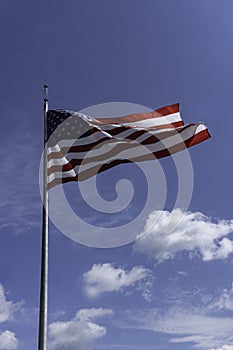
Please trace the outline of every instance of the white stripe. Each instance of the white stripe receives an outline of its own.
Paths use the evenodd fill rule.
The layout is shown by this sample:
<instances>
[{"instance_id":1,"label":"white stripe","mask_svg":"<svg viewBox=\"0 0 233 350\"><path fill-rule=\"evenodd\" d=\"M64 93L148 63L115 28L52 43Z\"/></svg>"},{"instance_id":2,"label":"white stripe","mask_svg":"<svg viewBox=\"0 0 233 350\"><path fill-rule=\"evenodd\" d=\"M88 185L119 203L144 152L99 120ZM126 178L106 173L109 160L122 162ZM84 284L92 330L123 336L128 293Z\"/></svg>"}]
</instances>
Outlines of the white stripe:
<instances>
[{"instance_id":1,"label":"white stripe","mask_svg":"<svg viewBox=\"0 0 233 350\"><path fill-rule=\"evenodd\" d=\"M197 128L195 134L195 135L202 131L206 130L207 128L208 127L204 124L200 122L200 123L197 124Z\"/></svg>"},{"instance_id":2,"label":"white stripe","mask_svg":"<svg viewBox=\"0 0 233 350\"><path fill-rule=\"evenodd\" d=\"M118 126L138 126L147 128L148 127L153 127L159 126L165 124L163 125L169 124L180 121L182 120L179 112L171 114L170 114L166 116L150 118L141 120L139 121L134 121L126 123L116 124L112 123L111 125ZM107 130L108 126L109 125L104 125L100 127ZM111 126L108 127L111 128Z\"/></svg>"},{"instance_id":3,"label":"white stripe","mask_svg":"<svg viewBox=\"0 0 233 350\"><path fill-rule=\"evenodd\" d=\"M182 120L181 117L180 112L172 113L165 116L157 117L152 117L144 119L138 121L134 121L126 123L118 123L119 117L119 116L115 118L106 118L113 120L113 122L112 123L106 124L101 125L98 123L104 123L104 118L94 118L84 114L77 112L72 112L72 116L75 116L82 119L88 123L98 127L99 126L102 128L105 125L105 126L110 125L118 126L123 125L140 125L140 123L146 123L150 121L153 122L152 126L167 124ZM147 113L150 115L154 112L152 112ZM114 119L115 121L116 119L116 123L114 123ZM94 122L98 121L97 122L97 123ZM132 116L134 115L133 113Z\"/></svg>"},{"instance_id":4,"label":"white stripe","mask_svg":"<svg viewBox=\"0 0 233 350\"><path fill-rule=\"evenodd\" d=\"M51 166L62 166L68 164L69 160L68 162L67 157L63 157L61 158L54 158L47 162L47 166L48 170Z\"/></svg>"}]
</instances>

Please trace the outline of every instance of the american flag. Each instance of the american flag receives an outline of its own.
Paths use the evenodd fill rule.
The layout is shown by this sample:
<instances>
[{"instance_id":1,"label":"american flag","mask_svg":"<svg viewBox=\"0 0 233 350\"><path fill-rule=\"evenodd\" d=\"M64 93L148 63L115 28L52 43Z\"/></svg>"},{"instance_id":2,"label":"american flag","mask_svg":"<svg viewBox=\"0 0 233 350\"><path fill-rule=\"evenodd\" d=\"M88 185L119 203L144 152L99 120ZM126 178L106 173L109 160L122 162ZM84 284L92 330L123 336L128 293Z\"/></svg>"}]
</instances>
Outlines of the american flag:
<instances>
[{"instance_id":1,"label":"american flag","mask_svg":"<svg viewBox=\"0 0 233 350\"><path fill-rule=\"evenodd\" d=\"M56 185L72 181L82 181L101 172L123 163L136 162L160 158L168 156L208 139L210 136L206 126L202 123L184 125L179 112L179 104L175 104L147 113L137 114L133 114L121 117L107 118L93 118L77 112L58 110L49 110L47 114L47 136L48 140L47 151L48 190Z\"/></svg>"}]
</instances>

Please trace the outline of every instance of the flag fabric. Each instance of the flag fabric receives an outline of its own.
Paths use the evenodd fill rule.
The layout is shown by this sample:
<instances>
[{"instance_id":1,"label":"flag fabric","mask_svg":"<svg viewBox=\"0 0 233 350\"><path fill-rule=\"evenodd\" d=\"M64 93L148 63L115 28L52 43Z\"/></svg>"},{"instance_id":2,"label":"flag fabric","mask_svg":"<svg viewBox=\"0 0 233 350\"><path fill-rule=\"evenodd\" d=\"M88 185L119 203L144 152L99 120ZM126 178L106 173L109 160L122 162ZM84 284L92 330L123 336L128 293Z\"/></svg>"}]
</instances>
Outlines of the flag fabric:
<instances>
[{"instance_id":1,"label":"flag fabric","mask_svg":"<svg viewBox=\"0 0 233 350\"><path fill-rule=\"evenodd\" d=\"M199 143L211 137L206 126L202 123L184 125L179 110L179 104L173 104L173 105L161 108L152 112L139 114L133 114L121 117L107 118L93 118L77 112L58 110L49 110L47 114L47 139L48 137L47 150L48 190L56 185L72 181L82 181L101 172L123 163L137 162L166 157Z\"/></svg>"}]
</instances>

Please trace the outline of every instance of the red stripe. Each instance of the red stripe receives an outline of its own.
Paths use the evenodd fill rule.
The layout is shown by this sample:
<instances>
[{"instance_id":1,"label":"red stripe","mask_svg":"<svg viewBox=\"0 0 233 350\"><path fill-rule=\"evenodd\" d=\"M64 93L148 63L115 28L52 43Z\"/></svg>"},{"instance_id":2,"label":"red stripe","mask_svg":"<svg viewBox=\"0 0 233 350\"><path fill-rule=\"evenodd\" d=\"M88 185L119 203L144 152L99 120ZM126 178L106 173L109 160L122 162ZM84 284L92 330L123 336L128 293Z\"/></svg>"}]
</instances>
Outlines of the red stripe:
<instances>
[{"instance_id":1,"label":"red stripe","mask_svg":"<svg viewBox=\"0 0 233 350\"><path fill-rule=\"evenodd\" d=\"M57 185L64 183L70 182L73 181L78 181L78 177L68 177L70 178L56 179L55 179L48 184L48 190L56 186Z\"/></svg>"}]
</instances>

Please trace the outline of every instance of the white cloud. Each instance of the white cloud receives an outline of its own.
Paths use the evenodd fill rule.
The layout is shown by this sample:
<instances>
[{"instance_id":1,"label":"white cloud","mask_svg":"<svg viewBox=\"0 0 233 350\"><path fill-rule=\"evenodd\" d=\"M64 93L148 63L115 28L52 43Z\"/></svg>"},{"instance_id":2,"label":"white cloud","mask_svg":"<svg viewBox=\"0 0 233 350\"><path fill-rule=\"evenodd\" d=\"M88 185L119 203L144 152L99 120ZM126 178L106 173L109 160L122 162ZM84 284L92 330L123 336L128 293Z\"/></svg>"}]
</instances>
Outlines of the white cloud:
<instances>
[{"instance_id":1,"label":"white cloud","mask_svg":"<svg viewBox=\"0 0 233 350\"><path fill-rule=\"evenodd\" d=\"M63 350L67 349L72 350L83 350L90 349L94 341L101 337L105 335L107 331L106 327L99 325L93 321L96 317L101 317L113 314L112 310L100 308L96 309L93 308L89 309L82 309L77 312L74 318L69 321L63 322L55 322L49 325L49 335L50 339L49 344L49 350Z\"/></svg>"},{"instance_id":2,"label":"white cloud","mask_svg":"<svg viewBox=\"0 0 233 350\"><path fill-rule=\"evenodd\" d=\"M6 299L5 292L4 288L2 284L0 284L0 323L8 321L13 319L13 316L16 310L17 311L19 309L22 303L14 303L11 301L7 301Z\"/></svg>"},{"instance_id":3,"label":"white cloud","mask_svg":"<svg viewBox=\"0 0 233 350\"><path fill-rule=\"evenodd\" d=\"M19 341L18 340L16 337L15 333L12 332L8 330L4 331L5 332L0 333L0 350L13 350L17 349Z\"/></svg>"},{"instance_id":4,"label":"white cloud","mask_svg":"<svg viewBox=\"0 0 233 350\"><path fill-rule=\"evenodd\" d=\"M144 253L154 258L160 262L169 259L174 258L177 253L185 250L185 251L189 252L191 258L198 251L204 261L208 261L216 259L226 259L233 251L233 242L228 236L233 230L233 220L219 220L216 222L212 222L210 218L199 212L184 212L180 209L176 209L171 212L167 211L155 211L150 214L145 226L144 230L139 236L134 245L133 250L136 252ZM173 226L173 230L169 229Z\"/></svg>"},{"instance_id":5,"label":"white cloud","mask_svg":"<svg viewBox=\"0 0 233 350\"><path fill-rule=\"evenodd\" d=\"M86 294L90 297L96 297L102 293L107 292L119 291L126 287L132 286L143 279L147 278L150 274L150 270L145 268L142 266L137 266L133 267L130 271L125 270L121 267L116 268L109 263L102 264L94 264L91 269L83 275L83 278L85 286L85 290ZM142 293L145 298L149 293L148 289L149 285L145 283L145 291L142 285L138 288L144 291Z\"/></svg>"}]
</instances>

